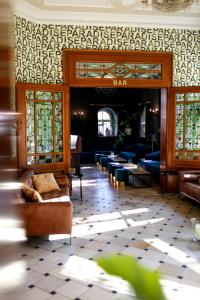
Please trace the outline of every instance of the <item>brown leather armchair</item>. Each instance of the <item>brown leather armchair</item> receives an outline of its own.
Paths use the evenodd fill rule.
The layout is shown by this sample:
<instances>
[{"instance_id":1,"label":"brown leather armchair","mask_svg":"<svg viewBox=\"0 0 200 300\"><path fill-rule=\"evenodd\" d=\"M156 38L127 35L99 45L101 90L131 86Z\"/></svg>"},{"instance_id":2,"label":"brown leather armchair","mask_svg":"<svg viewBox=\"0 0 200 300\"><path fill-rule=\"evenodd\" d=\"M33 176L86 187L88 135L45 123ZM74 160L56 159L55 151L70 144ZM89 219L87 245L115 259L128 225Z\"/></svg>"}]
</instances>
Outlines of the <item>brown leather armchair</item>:
<instances>
[{"instance_id":1,"label":"brown leather armchair","mask_svg":"<svg viewBox=\"0 0 200 300\"><path fill-rule=\"evenodd\" d=\"M41 202L26 202L22 192L19 192L17 196L17 208L23 221L24 221L24 226L27 236L47 235L54 234L70 234L70 244L71 242L72 220L73 206L69 196L69 183L68 179L66 175L55 175L55 178L60 188L60 190L55 191L43 194L41 194L43 201ZM20 182L24 183L29 186L33 188L32 175L34 174L33 170L25 170L20 177Z\"/></svg>"},{"instance_id":2,"label":"brown leather armchair","mask_svg":"<svg viewBox=\"0 0 200 300\"><path fill-rule=\"evenodd\" d=\"M179 189L180 195L183 195L192 199L198 202L200 202L200 171L198 170L183 170L178 172L178 179Z\"/></svg>"}]
</instances>

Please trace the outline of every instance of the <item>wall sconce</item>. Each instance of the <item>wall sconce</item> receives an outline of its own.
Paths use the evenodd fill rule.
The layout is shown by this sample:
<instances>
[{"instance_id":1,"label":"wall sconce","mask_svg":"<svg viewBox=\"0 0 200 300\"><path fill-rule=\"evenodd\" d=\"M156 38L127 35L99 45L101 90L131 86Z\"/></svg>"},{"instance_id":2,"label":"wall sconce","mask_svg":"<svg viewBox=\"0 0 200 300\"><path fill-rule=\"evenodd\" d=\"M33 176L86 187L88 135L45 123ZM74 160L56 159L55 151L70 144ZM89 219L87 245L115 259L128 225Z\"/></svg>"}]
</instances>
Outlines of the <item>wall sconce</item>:
<instances>
[{"instance_id":1,"label":"wall sconce","mask_svg":"<svg viewBox=\"0 0 200 300\"><path fill-rule=\"evenodd\" d=\"M84 111L74 111L73 113L73 117L81 118L85 117L85 115Z\"/></svg>"},{"instance_id":2,"label":"wall sconce","mask_svg":"<svg viewBox=\"0 0 200 300\"><path fill-rule=\"evenodd\" d=\"M159 110L158 108L150 108L149 111L150 112L154 114L156 114L160 111Z\"/></svg>"}]
</instances>

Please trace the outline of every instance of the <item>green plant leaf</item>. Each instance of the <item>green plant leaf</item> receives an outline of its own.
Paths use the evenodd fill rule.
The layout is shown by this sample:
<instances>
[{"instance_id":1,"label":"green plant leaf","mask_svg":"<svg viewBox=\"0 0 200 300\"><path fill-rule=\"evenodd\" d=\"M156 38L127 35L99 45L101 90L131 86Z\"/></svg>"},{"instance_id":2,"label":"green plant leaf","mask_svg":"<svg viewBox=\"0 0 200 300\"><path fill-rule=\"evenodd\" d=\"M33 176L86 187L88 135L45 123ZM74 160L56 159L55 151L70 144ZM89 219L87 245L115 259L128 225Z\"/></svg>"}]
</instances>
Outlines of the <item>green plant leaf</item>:
<instances>
[{"instance_id":1,"label":"green plant leaf","mask_svg":"<svg viewBox=\"0 0 200 300\"><path fill-rule=\"evenodd\" d=\"M166 300L162 290L159 282L159 278L158 274L149 270L138 263L136 259L131 256L121 255L111 255L102 257L97 260L98 265L104 269L108 274L120 276L124 280L128 281L134 290L139 300Z\"/></svg>"}]
</instances>

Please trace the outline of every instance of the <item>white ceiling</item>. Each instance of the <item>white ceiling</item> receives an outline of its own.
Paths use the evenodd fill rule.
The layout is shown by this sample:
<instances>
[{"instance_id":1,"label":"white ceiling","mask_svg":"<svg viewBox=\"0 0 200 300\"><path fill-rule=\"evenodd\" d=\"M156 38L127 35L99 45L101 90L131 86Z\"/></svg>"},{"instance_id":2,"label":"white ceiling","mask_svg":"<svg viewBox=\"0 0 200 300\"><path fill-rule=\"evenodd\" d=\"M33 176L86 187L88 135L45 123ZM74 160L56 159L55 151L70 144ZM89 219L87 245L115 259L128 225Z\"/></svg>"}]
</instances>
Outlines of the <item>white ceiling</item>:
<instances>
[{"instance_id":1,"label":"white ceiling","mask_svg":"<svg viewBox=\"0 0 200 300\"><path fill-rule=\"evenodd\" d=\"M200 2L196 3L187 10L169 14L154 11L151 7L144 7L141 2L141 0L11 0L13 8L15 14L40 23L59 24L72 24L95 25L131 26L142 26L180 28L200 29Z\"/></svg>"}]
</instances>

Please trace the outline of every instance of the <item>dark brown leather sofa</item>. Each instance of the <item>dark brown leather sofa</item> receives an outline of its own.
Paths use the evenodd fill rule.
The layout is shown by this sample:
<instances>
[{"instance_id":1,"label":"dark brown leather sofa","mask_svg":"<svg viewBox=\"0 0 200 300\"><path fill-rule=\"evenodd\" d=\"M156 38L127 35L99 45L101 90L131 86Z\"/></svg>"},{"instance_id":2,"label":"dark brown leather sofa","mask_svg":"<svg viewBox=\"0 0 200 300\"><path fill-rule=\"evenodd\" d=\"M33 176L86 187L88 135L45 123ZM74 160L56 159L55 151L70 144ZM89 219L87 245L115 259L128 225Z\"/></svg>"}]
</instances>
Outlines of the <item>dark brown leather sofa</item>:
<instances>
[{"instance_id":1,"label":"dark brown leather sofa","mask_svg":"<svg viewBox=\"0 0 200 300\"><path fill-rule=\"evenodd\" d=\"M17 196L16 203L18 211L21 217L24 222L24 226L27 236L45 235L56 234L70 234L70 244L71 242L72 220L73 206L69 196L69 192L70 184L67 177L64 175L55 175L55 178L59 186L60 190L55 191L46 193L41 195L43 200L42 202L27 202L23 195L22 191L19 192ZM26 170L22 172L19 181L31 187L33 187L32 175L34 174L33 170Z\"/></svg>"},{"instance_id":2,"label":"dark brown leather sofa","mask_svg":"<svg viewBox=\"0 0 200 300\"><path fill-rule=\"evenodd\" d=\"M200 202L200 171L196 170L187 170L183 171L179 171L178 173L178 177L179 189L180 195L183 195L192 199L198 202Z\"/></svg>"}]
</instances>

